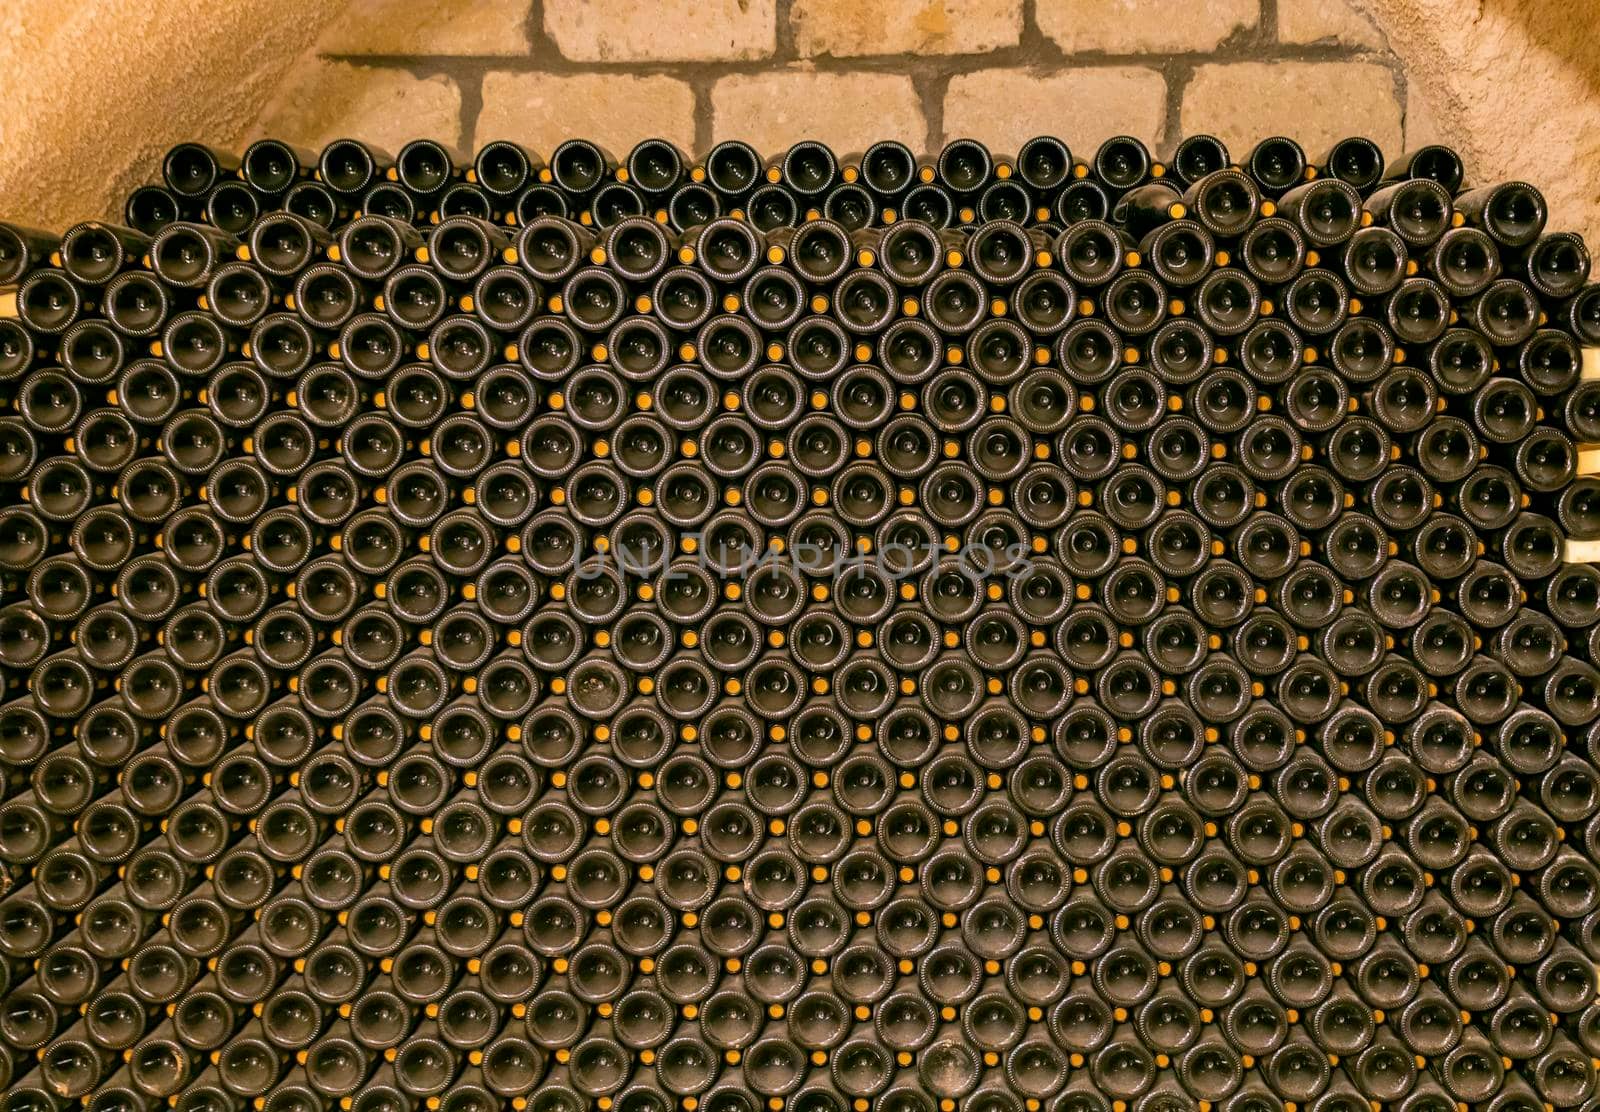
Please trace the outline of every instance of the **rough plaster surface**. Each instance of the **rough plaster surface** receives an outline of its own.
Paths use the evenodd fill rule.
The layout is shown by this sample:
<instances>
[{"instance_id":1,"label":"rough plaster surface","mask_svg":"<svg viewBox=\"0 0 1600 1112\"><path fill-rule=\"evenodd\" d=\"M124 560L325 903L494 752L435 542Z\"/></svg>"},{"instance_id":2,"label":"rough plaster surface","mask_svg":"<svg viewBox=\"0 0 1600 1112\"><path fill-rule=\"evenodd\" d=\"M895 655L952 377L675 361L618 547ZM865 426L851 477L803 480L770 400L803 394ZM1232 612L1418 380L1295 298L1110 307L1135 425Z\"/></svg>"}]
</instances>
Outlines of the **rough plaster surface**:
<instances>
[{"instance_id":1,"label":"rough plaster surface","mask_svg":"<svg viewBox=\"0 0 1600 1112\"><path fill-rule=\"evenodd\" d=\"M346 0L144 0L92 0L63 4L56 0L8 0L0 24L0 172L0 212L53 228L116 212L125 194L157 172L162 154L176 142L193 138L236 149L292 64L313 45L321 29L344 9Z\"/></svg>"},{"instance_id":2,"label":"rough plaster surface","mask_svg":"<svg viewBox=\"0 0 1600 1112\"><path fill-rule=\"evenodd\" d=\"M1550 227L1580 231L1591 244L1600 245L1600 8L1591 0L1355 0L1379 25L1408 70L1411 114L1421 110L1432 133L1444 137L1463 154L1471 177L1478 182L1522 177L1540 186L1550 205Z\"/></svg>"}]
</instances>

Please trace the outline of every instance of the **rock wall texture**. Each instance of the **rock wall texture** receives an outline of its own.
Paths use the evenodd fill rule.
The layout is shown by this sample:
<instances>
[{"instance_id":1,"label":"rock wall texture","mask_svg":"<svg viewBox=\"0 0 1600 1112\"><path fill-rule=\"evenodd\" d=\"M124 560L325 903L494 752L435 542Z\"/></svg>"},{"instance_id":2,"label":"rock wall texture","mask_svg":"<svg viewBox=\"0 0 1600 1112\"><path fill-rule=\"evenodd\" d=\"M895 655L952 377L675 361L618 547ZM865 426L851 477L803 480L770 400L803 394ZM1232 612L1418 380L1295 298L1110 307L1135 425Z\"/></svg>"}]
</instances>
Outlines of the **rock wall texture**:
<instances>
[{"instance_id":1,"label":"rock wall texture","mask_svg":"<svg viewBox=\"0 0 1600 1112\"><path fill-rule=\"evenodd\" d=\"M1591 0L1563 3L1552 0L1356 0L1381 28L1395 51L1405 60L1409 97L1408 121L1420 141L1442 135L1461 151L1478 180L1526 178L1542 188L1550 204L1552 226L1580 230L1591 244L1600 243L1600 17L1600 9Z\"/></svg>"},{"instance_id":2,"label":"rock wall texture","mask_svg":"<svg viewBox=\"0 0 1600 1112\"><path fill-rule=\"evenodd\" d=\"M130 189L158 170L162 154L174 143L191 137L232 147L248 132L299 56L312 49L322 28L341 14L345 4L271 0L7 0L0 26L0 217L52 228L113 212Z\"/></svg>"},{"instance_id":3,"label":"rock wall texture","mask_svg":"<svg viewBox=\"0 0 1600 1112\"><path fill-rule=\"evenodd\" d=\"M503 137L546 151L563 136L583 133L619 151L652 134L697 151L734 135L772 152L803 135L825 140L844 153L886 136L928 151L957 135L976 135L1001 151L1036 133L1058 134L1084 155L1109 134L1133 133L1164 155L1182 134L1212 130L1240 151L1262 136L1282 132L1301 138L1314 158L1337 135L1369 134L1391 154L1443 135L1464 151L1475 179L1529 176L1551 196L1553 224L1600 236L1600 26L1549 0L780 0L145 0L81 0L75 5L13 0L0 31L0 214L48 225L106 213L178 138L199 138L233 148L269 132L312 147L344 134L389 147L420 134L466 149Z\"/></svg>"}]
</instances>

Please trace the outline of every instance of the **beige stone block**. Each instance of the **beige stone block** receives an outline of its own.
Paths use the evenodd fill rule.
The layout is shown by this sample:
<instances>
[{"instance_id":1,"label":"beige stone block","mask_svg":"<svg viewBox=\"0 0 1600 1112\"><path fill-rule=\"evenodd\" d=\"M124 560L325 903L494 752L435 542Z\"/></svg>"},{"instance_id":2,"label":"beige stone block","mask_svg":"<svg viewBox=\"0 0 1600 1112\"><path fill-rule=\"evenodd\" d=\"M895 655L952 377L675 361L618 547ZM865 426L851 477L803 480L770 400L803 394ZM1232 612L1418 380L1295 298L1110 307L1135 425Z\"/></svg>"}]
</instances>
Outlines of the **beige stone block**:
<instances>
[{"instance_id":1,"label":"beige stone block","mask_svg":"<svg viewBox=\"0 0 1600 1112\"><path fill-rule=\"evenodd\" d=\"M628 0L544 0L544 29L563 56L574 61L603 62L746 60L768 57L776 47L776 0Z\"/></svg>"},{"instance_id":2,"label":"beige stone block","mask_svg":"<svg viewBox=\"0 0 1600 1112\"><path fill-rule=\"evenodd\" d=\"M840 155L861 151L875 141L897 139L920 151L926 144L926 126L917 94L910 77L879 73L828 73L797 66L791 69L721 78L711 92L714 139L743 139L767 156L779 153L803 138L828 143Z\"/></svg>"},{"instance_id":3,"label":"beige stone block","mask_svg":"<svg viewBox=\"0 0 1600 1112\"><path fill-rule=\"evenodd\" d=\"M604 73L563 76L540 73L489 73L482 84L483 101L473 137L474 147L499 138L516 141L546 157L561 141L576 137L589 139L605 147L621 159L641 139L656 137L667 139L687 153L694 153L694 94L688 85L671 77Z\"/></svg>"},{"instance_id":4,"label":"beige stone block","mask_svg":"<svg viewBox=\"0 0 1600 1112\"><path fill-rule=\"evenodd\" d=\"M1041 31L1069 54L1087 52L1117 54L1202 52L1211 51L1237 33L1256 27L1259 19L1258 0L1037 0L1035 19Z\"/></svg>"},{"instance_id":5,"label":"beige stone block","mask_svg":"<svg viewBox=\"0 0 1600 1112\"><path fill-rule=\"evenodd\" d=\"M393 153L413 138L430 137L452 147L461 145L461 94L454 80L443 76L419 77L400 69L308 57L290 73L259 120L254 133L279 138L314 150L337 138L352 137Z\"/></svg>"},{"instance_id":6,"label":"beige stone block","mask_svg":"<svg viewBox=\"0 0 1600 1112\"><path fill-rule=\"evenodd\" d=\"M323 54L448 56L463 55L525 55L530 47L527 31L531 0L357 0L328 26L317 46Z\"/></svg>"},{"instance_id":7,"label":"beige stone block","mask_svg":"<svg viewBox=\"0 0 1600 1112\"><path fill-rule=\"evenodd\" d=\"M1385 45L1383 37L1374 24L1347 0L1278 0L1278 34L1281 42L1296 44L1342 45L1371 49L1383 49Z\"/></svg>"},{"instance_id":8,"label":"beige stone block","mask_svg":"<svg viewBox=\"0 0 1600 1112\"><path fill-rule=\"evenodd\" d=\"M796 0L790 16L798 52L803 56L850 57L906 53L923 54L985 53L1018 44L1022 23L1022 0L893 0L881 3L864 3L859 0Z\"/></svg>"},{"instance_id":9,"label":"beige stone block","mask_svg":"<svg viewBox=\"0 0 1600 1112\"><path fill-rule=\"evenodd\" d=\"M1089 67L1042 74L1026 69L994 69L960 75L951 81L944 101L944 138L977 137L998 153L1013 153L1028 139L1045 133L1065 140L1077 158L1090 159L1101 141L1116 135L1130 134L1156 149L1162 143L1167 83L1159 70L1131 67Z\"/></svg>"},{"instance_id":10,"label":"beige stone block","mask_svg":"<svg viewBox=\"0 0 1600 1112\"><path fill-rule=\"evenodd\" d=\"M1210 133L1222 138L1236 158L1242 158L1260 139L1280 134L1299 141L1311 159L1317 158L1342 137L1358 134L1376 141L1391 158L1402 148L1401 115L1392 72L1386 66L1364 62L1246 62L1198 66L1182 94L1180 117L1183 134Z\"/></svg>"}]
</instances>

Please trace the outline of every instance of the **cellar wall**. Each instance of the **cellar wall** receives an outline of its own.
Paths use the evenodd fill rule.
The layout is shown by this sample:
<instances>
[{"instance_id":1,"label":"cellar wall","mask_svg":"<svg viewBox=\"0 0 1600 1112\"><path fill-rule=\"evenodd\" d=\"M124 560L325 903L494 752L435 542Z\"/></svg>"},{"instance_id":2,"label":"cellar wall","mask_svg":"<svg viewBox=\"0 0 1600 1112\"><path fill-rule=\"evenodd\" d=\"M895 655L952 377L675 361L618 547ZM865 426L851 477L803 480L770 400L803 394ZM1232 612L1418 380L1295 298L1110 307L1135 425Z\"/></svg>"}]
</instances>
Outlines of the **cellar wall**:
<instances>
[{"instance_id":1,"label":"cellar wall","mask_svg":"<svg viewBox=\"0 0 1600 1112\"><path fill-rule=\"evenodd\" d=\"M178 138L199 138L230 148L269 132L312 147L346 133L392 149L411 136L430 135L467 150L493 138L514 139L542 152L567 135L586 135L618 151L654 134L696 151L734 135L772 152L803 136L822 138L844 154L878 138L899 138L921 151L969 134L1004 152L1036 132L1064 136L1081 156L1109 134L1132 133L1165 154L1182 134L1212 130L1239 150L1267 133L1292 133L1316 156L1334 136L1367 133L1391 153L1444 135L1464 151L1476 177L1533 176L1552 200L1552 226L1600 234L1600 20L1571 18L1593 0L1035 0L359 0L355 3L266 0L104 1L65 6L57 0L13 0L0 33L0 210L46 226L107 213Z\"/></svg>"},{"instance_id":2,"label":"cellar wall","mask_svg":"<svg viewBox=\"0 0 1600 1112\"><path fill-rule=\"evenodd\" d=\"M197 138L235 147L298 60L313 47L323 26L343 11L344 3L308 3L296 0L6 0L0 26L0 217L58 229L85 217L112 215L131 188L158 174L162 153L179 140Z\"/></svg>"}]
</instances>

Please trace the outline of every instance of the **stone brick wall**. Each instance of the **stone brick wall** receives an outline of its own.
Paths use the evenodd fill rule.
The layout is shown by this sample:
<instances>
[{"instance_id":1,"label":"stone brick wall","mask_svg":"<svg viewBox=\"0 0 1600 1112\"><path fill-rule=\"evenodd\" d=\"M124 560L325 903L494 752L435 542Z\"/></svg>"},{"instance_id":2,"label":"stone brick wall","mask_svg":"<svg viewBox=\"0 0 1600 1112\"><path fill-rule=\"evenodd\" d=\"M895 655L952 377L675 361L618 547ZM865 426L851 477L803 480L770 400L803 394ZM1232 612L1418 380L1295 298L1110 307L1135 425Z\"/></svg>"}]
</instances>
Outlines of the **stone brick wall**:
<instances>
[{"instance_id":1,"label":"stone brick wall","mask_svg":"<svg viewBox=\"0 0 1600 1112\"><path fill-rule=\"evenodd\" d=\"M1163 155L1186 133L1213 131L1240 153L1266 134L1293 134L1314 157L1340 135L1366 133L1393 155L1428 136L1420 113L1408 113L1406 71L1374 24L1347 0L491 0L359 0L330 23L257 120L254 130L314 146L346 133L391 147L422 133L469 151L491 139L514 139L541 153L573 134L594 138L620 155L641 138L660 135L697 154L719 139L739 137L772 154L801 137L824 139L843 155L887 136L929 152L956 136L978 136L998 152L1009 152L1034 133L1058 134L1083 156L1111 134L1132 133Z\"/></svg>"}]
</instances>

